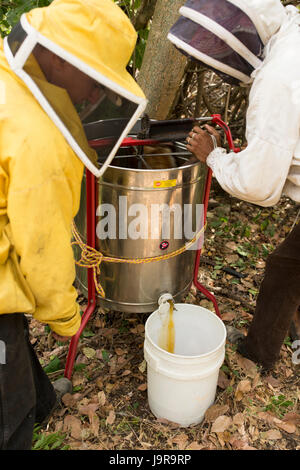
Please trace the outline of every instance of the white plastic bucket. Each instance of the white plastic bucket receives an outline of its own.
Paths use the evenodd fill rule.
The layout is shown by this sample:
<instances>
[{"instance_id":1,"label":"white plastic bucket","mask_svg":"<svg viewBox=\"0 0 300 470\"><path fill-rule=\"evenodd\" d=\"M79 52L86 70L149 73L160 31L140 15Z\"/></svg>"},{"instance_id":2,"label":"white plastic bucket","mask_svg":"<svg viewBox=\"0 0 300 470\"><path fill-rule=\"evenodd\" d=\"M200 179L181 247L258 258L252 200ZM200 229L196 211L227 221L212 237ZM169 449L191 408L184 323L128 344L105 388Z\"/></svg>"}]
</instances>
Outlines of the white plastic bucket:
<instances>
[{"instance_id":1,"label":"white plastic bucket","mask_svg":"<svg viewBox=\"0 0 300 470\"><path fill-rule=\"evenodd\" d=\"M214 403L215 399L219 370L224 360L225 353L226 331L224 324L217 315L200 306L188 304L176 304L173 315L175 331L175 339L174 354L166 351L158 346L163 323L162 315L158 310L151 314L147 320L145 327L144 355L147 363L147 375L148 397L149 406L153 414L158 418L163 418L176 423L184 427L201 422L207 409Z\"/></svg>"}]
</instances>

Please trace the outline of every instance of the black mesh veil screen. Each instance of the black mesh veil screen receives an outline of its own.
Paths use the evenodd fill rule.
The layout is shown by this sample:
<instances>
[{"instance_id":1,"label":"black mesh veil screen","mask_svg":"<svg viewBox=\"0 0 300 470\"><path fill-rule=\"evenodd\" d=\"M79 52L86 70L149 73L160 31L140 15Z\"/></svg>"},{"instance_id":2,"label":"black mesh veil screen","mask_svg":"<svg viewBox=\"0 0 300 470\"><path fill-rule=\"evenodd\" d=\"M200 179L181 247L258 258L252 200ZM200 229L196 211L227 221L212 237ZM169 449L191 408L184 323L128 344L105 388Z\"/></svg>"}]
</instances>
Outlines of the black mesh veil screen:
<instances>
[{"instance_id":1,"label":"black mesh veil screen","mask_svg":"<svg viewBox=\"0 0 300 470\"><path fill-rule=\"evenodd\" d=\"M172 35L197 51L249 77L254 69L247 61L236 52L223 40L215 34L196 22L188 18L181 16L171 29L170 32ZM194 14L200 13L220 25L234 36L240 41L258 58L262 58L264 46L251 19L241 10L226 0L187 0L184 6L192 10ZM213 68L213 65L208 63L209 61L202 60L205 64L211 68L229 83L237 84L240 80L229 76L220 70ZM201 60L191 53L180 51L184 53L195 60Z\"/></svg>"},{"instance_id":2,"label":"black mesh veil screen","mask_svg":"<svg viewBox=\"0 0 300 470\"><path fill-rule=\"evenodd\" d=\"M24 30L21 25L21 23L18 23L12 30L10 34L7 37L8 43L11 51L13 55L15 55L26 38L27 34Z\"/></svg>"},{"instance_id":3,"label":"black mesh veil screen","mask_svg":"<svg viewBox=\"0 0 300 470\"><path fill-rule=\"evenodd\" d=\"M216 22L232 34L244 44L252 53L258 57L261 57L264 48L262 40L260 38L256 28L251 19L239 8L226 0L187 0L184 6L192 9L196 12L198 12L215 21Z\"/></svg>"}]
</instances>

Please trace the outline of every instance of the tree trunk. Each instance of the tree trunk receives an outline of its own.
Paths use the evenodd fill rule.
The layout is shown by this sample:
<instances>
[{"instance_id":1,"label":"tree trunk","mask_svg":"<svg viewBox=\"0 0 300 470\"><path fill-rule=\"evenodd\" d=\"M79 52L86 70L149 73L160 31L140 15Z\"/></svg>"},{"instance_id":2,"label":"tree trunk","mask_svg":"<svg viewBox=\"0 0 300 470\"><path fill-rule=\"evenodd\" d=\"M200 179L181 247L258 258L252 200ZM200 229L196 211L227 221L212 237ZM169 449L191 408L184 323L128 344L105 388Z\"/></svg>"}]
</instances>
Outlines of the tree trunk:
<instances>
[{"instance_id":1,"label":"tree trunk","mask_svg":"<svg viewBox=\"0 0 300 470\"><path fill-rule=\"evenodd\" d=\"M156 6L149 35L141 69L137 80L147 97L149 102L146 112L152 119L166 119L180 85L185 69L187 61L186 57L177 50L167 38L167 35L171 27L179 17L179 9L185 2L185 0L157 0Z\"/></svg>"}]
</instances>

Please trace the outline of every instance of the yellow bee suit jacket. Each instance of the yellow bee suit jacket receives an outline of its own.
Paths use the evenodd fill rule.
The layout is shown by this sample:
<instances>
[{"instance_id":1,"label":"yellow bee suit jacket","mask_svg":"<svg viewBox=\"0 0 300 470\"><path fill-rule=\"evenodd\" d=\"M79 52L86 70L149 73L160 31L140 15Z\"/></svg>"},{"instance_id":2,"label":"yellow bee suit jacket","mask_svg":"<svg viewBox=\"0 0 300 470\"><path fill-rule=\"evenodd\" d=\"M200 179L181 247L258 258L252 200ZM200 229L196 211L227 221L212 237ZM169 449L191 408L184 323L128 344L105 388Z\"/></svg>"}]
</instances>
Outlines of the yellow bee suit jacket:
<instances>
[{"instance_id":1,"label":"yellow bee suit jacket","mask_svg":"<svg viewBox=\"0 0 300 470\"><path fill-rule=\"evenodd\" d=\"M59 131L23 83L10 69L4 56L1 40L0 45L0 314L6 314L20 312L31 314L41 322L49 324L52 330L61 335L71 336L76 333L80 325L79 307L76 301L77 294L73 284L75 277L75 265L71 244L71 223L79 208L83 165ZM67 114L76 128L76 132L84 134L73 106L66 92L44 81L44 86L53 87L53 92L59 95L59 109L55 111ZM38 66L36 72L42 88L43 77Z\"/></svg>"}]
</instances>

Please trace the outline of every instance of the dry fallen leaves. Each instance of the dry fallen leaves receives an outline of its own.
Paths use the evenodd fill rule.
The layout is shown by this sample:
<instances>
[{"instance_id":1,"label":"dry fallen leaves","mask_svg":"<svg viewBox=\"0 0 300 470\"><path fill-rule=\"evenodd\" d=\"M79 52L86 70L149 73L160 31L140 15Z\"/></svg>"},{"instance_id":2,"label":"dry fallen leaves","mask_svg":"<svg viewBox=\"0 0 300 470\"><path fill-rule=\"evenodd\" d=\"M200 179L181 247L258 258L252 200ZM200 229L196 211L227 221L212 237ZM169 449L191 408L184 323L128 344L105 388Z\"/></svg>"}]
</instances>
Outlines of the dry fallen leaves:
<instances>
[{"instance_id":1,"label":"dry fallen leaves","mask_svg":"<svg viewBox=\"0 0 300 470\"><path fill-rule=\"evenodd\" d=\"M117 356L121 356L126 354L127 352L127 350L125 349L117 348L116 347L115 352L117 355Z\"/></svg>"},{"instance_id":2,"label":"dry fallen leaves","mask_svg":"<svg viewBox=\"0 0 300 470\"><path fill-rule=\"evenodd\" d=\"M203 447L204 446L200 444L196 441L194 441L190 444L189 444L185 450L188 451L197 450L201 450Z\"/></svg>"},{"instance_id":3,"label":"dry fallen leaves","mask_svg":"<svg viewBox=\"0 0 300 470\"><path fill-rule=\"evenodd\" d=\"M116 416L114 410L110 410L109 414L106 420L106 424L112 425L114 422L116 418Z\"/></svg>"},{"instance_id":4,"label":"dry fallen leaves","mask_svg":"<svg viewBox=\"0 0 300 470\"><path fill-rule=\"evenodd\" d=\"M231 263L235 263L239 260L239 256L236 254L230 254L232 255L227 255L225 258L226 262L230 264ZM234 245L230 245L230 247L232 246ZM234 246L236 247L235 243ZM231 242L227 243L230 244L230 243Z\"/></svg>"},{"instance_id":5,"label":"dry fallen leaves","mask_svg":"<svg viewBox=\"0 0 300 470\"><path fill-rule=\"evenodd\" d=\"M232 418L229 417L224 415L222 415L218 417L214 422L211 429L211 432L219 433L223 433L224 432L231 426L232 422Z\"/></svg>"},{"instance_id":6,"label":"dry fallen leaves","mask_svg":"<svg viewBox=\"0 0 300 470\"><path fill-rule=\"evenodd\" d=\"M281 384L279 380L270 375L265 378L265 381L269 384L274 388L280 388Z\"/></svg>"},{"instance_id":7,"label":"dry fallen leaves","mask_svg":"<svg viewBox=\"0 0 300 470\"><path fill-rule=\"evenodd\" d=\"M115 388L115 384L113 383L107 383L105 387L105 389L108 394Z\"/></svg>"},{"instance_id":8,"label":"dry fallen leaves","mask_svg":"<svg viewBox=\"0 0 300 470\"><path fill-rule=\"evenodd\" d=\"M93 359L96 354L96 350L92 348L88 347L84 347L86 348L83 348L83 354L89 359Z\"/></svg>"},{"instance_id":9,"label":"dry fallen leaves","mask_svg":"<svg viewBox=\"0 0 300 470\"><path fill-rule=\"evenodd\" d=\"M230 311L228 312L226 312L222 314L222 319L223 321L227 321L229 322L235 319L236 317L236 312Z\"/></svg>"},{"instance_id":10,"label":"dry fallen leaves","mask_svg":"<svg viewBox=\"0 0 300 470\"><path fill-rule=\"evenodd\" d=\"M144 360L139 364L138 368L141 373L144 373L146 371L147 365L146 360Z\"/></svg>"},{"instance_id":11,"label":"dry fallen leaves","mask_svg":"<svg viewBox=\"0 0 300 470\"><path fill-rule=\"evenodd\" d=\"M69 393L63 395L62 400L63 404L67 407L71 407L75 406L77 402L73 395Z\"/></svg>"},{"instance_id":12,"label":"dry fallen leaves","mask_svg":"<svg viewBox=\"0 0 300 470\"><path fill-rule=\"evenodd\" d=\"M283 421L292 423L296 425L296 426L300 426L300 414L298 413L292 412L288 412L290 413L286 413L283 418Z\"/></svg>"},{"instance_id":13,"label":"dry fallen leaves","mask_svg":"<svg viewBox=\"0 0 300 470\"><path fill-rule=\"evenodd\" d=\"M277 427L290 434L292 434L296 432L296 425L290 422L286 422L279 420L281 419L274 418L274 423Z\"/></svg>"},{"instance_id":14,"label":"dry fallen leaves","mask_svg":"<svg viewBox=\"0 0 300 470\"><path fill-rule=\"evenodd\" d=\"M141 384L138 388L139 391L146 391L147 389L147 383L143 383L145 384Z\"/></svg>"},{"instance_id":15,"label":"dry fallen leaves","mask_svg":"<svg viewBox=\"0 0 300 470\"><path fill-rule=\"evenodd\" d=\"M250 446L246 439L232 439L230 442L232 446L233 450L257 450L257 448Z\"/></svg>"},{"instance_id":16,"label":"dry fallen leaves","mask_svg":"<svg viewBox=\"0 0 300 470\"><path fill-rule=\"evenodd\" d=\"M182 433L178 435L178 436L174 438L172 442L176 444L178 446L179 450L184 450L187 444L188 438L188 436L184 433Z\"/></svg>"},{"instance_id":17,"label":"dry fallen leaves","mask_svg":"<svg viewBox=\"0 0 300 470\"><path fill-rule=\"evenodd\" d=\"M97 437L98 437L99 433L100 423L99 417L95 414L90 417L89 418L91 426L91 430L94 436Z\"/></svg>"},{"instance_id":18,"label":"dry fallen leaves","mask_svg":"<svg viewBox=\"0 0 300 470\"><path fill-rule=\"evenodd\" d=\"M258 418L264 421L265 421L270 424L273 424L275 416L268 412L259 412L257 415Z\"/></svg>"},{"instance_id":19,"label":"dry fallen leaves","mask_svg":"<svg viewBox=\"0 0 300 470\"><path fill-rule=\"evenodd\" d=\"M230 380L225 373L221 370L219 371L218 382L217 386L224 390L230 385Z\"/></svg>"},{"instance_id":20,"label":"dry fallen leaves","mask_svg":"<svg viewBox=\"0 0 300 470\"><path fill-rule=\"evenodd\" d=\"M266 264L265 261L260 260L256 262L256 267L259 269L264 269Z\"/></svg>"},{"instance_id":21,"label":"dry fallen leaves","mask_svg":"<svg viewBox=\"0 0 300 470\"><path fill-rule=\"evenodd\" d=\"M135 334L143 334L145 330L145 328L143 324L141 324L137 325L134 329L133 327L130 331Z\"/></svg>"},{"instance_id":22,"label":"dry fallen leaves","mask_svg":"<svg viewBox=\"0 0 300 470\"><path fill-rule=\"evenodd\" d=\"M74 373L72 380L73 387L75 387L81 385L87 381L86 377L81 373Z\"/></svg>"},{"instance_id":23,"label":"dry fallen leaves","mask_svg":"<svg viewBox=\"0 0 300 470\"><path fill-rule=\"evenodd\" d=\"M86 415L90 417L94 415L99 406L99 404L95 403L90 403L86 405L78 405L78 412L82 415Z\"/></svg>"},{"instance_id":24,"label":"dry fallen leaves","mask_svg":"<svg viewBox=\"0 0 300 470\"><path fill-rule=\"evenodd\" d=\"M161 424L166 425L172 429L177 429L181 425L175 422L167 420L169 419L163 418L157 418L156 422Z\"/></svg>"},{"instance_id":25,"label":"dry fallen leaves","mask_svg":"<svg viewBox=\"0 0 300 470\"><path fill-rule=\"evenodd\" d=\"M234 436L233 436L230 441L230 445L231 444L233 449L236 450L243 450L248 444L247 440L245 439L239 439Z\"/></svg>"},{"instance_id":26,"label":"dry fallen leaves","mask_svg":"<svg viewBox=\"0 0 300 470\"><path fill-rule=\"evenodd\" d=\"M99 376L95 381L96 386L100 389L103 389L103 382L101 378Z\"/></svg>"},{"instance_id":27,"label":"dry fallen leaves","mask_svg":"<svg viewBox=\"0 0 300 470\"><path fill-rule=\"evenodd\" d=\"M229 431L226 431L222 432L216 432L218 440L221 446L223 447L227 444L225 443L229 443L230 440L232 435L231 434Z\"/></svg>"},{"instance_id":28,"label":"dry fallen leaves","mask_svg":"<svg viewBox=\"0 0 300 470\"><path fill-rule=\"evenodd\" d=\"M236 401L241 401L245 394L249 392L251 389L251 382L248 380L243 380L241 381L240 381L235 392L235 397Z\"/></svg>"},{"instance_id":29,"label":"dry fallen leaves","mask_svg":"<svg viewBox=\"0 0 300 470\"><path fill-rule=\"evenodd\" d=\"M74 439L79 440L81 439L82 432L81 427L81 421L77 418L71 415L67 415L64 419L64 423L63 428L64 431L69 432Z\"/></svg>"},{"instance_id":30,"label":"dry fallen leaves","mask_svg":"<svg viewBox=\"0 0 300 470\"><path fill-rule=\"evenodd\" d=\"M239 355L237 357L237 362L239 367L243 370L246 375L252 378L254 378L257 373L257 368L256 364L252 361Z\"/></svg>"},{"instance_id":31,"label":"dry fallen leaves","mask_svg":"<svg viewBox=\"0 0 300 470\"><path fill-rule=\"evenodd\" d=\"M272 440L278 440L282 438L282 436L281 432L275 429L272 429L264 433L262 433L262 437L265 439Z\"/></svg>"},{"instance_id":32,"label":"dry fallen leaves","mask_svg":"<svg viewBox=\"0 0 300 470\"><path fill-rule=\"evenodd\" d=\"M233 418L233 423L238 426L242 426L244 423L244 415L241 413L237 413Z\"/></svg>"},{"instance_id":33,"label":"dry fallen leaves","mask_svg":"<svg viewBox=\"0 0 300 470\"><path fill-rule=\"evenodd\" d=\"M97 396L98 396L99 405L101 406L105 406L104 405L106 401L106 396L104 391L100 391Z\"/></svg>"},{"instance_id":34,"label":"dry fallen leaves","mask_svg":"<svg viewBox=\"0 0 300 470\"><path fill-rule=\"evenodd\" d=\"M227 242L225 245L225 247L233 251L234 251L238 248L237 247L236 243L232 241L233 242Z\"/></svg>"},{"instance_id":35,"label":"dry fallen leaves","mask_svg":"<svg viewBox=\"0 0 300 470\"><path fill-rule=\"evenodd\" d=\"M228 412L229 408L229 406L227 405L221 405L215 404L208 408L208 409L205 414L205 419L209 422L214 422L219 416L224 415Z\"/></svg>"}]
</instances>

